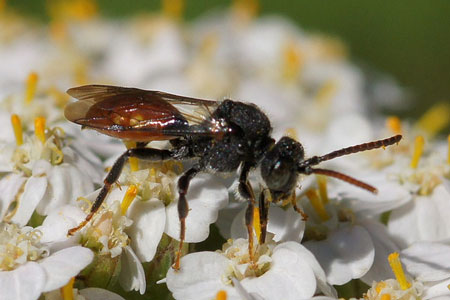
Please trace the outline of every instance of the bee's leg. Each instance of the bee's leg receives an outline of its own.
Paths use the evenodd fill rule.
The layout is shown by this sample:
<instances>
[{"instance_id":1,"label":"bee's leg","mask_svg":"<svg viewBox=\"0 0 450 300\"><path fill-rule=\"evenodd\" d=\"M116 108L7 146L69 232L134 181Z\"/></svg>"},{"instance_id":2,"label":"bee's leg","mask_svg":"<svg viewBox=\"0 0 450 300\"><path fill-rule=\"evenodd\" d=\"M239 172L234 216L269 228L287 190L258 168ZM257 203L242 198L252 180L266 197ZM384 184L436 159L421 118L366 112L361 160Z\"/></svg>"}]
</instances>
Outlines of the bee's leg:
<instances>
[{"instance_id":1,"label":"bee's leg","mask_svg":"<svg viewBox=\"0 0 450 300\"><path fill-rule=\"evenodd\" d=\"M294 192L289 196L292 204L293 209L302 216L302 220L307 222L308 216L302 209L297 206L297 199L295 195L295 192Z\"/></svg>"},{"instance_id":2,"label":"bee's leg","mask_svg":"<svg viewBox=\"0 0 450 300\"><path fill-rule=\"evenodd\" d=\"M268 214L269 204L266 198L265 191L266 190L261 190L261 191L259 199L259 205L260 223L261 233L259 239L259 244L261 244L265 243L267 229L268 219Z\"/></svg>"},{"instance_id":3,"label":"bee's leg","mask_svg":"<svg viewBox=\"0 0 450 300\"><path fill-rule=\"evenodd\" d=\"M186 196L188 190L189 184L192 179L200 170L199 166L195 166L185 172L178 180L178 190L179 194L178 205L178 212L180 223L180 235L179 248L176 254L176 259L174 264L172 267L173 269L178 270L180 269L180 261L182 250L183 243L185 238L185 229L186 231L185 221L189 211L189 208Z\"/></svg>"},{"instance_id":4,"label":"bee's leg","mask_svg":"<svg viewBox=\"0 0 450 300\"><path fill-rule=\"evenodd\" d=\"M68 231L68 235L72 235L85 226L91 219L95 214L100 207L110 190L112 185L117 181L122 171L123 167L125 163L129 157L135 157L146 160L154 160L154 161L171 159L173 155L173 151L148 148L133 148L126 151L116 160L111 169L107 175L104 181L104 185L93 204L89 213L85 219L78 226L73 228Z\"/></svg>"},{"instance_id":5,"label":"bee's leg","mask_svg":"<svg viewBox=\"0 0 450 300\"><path fill-rule=\"evenodd\" d=\"M247 229L248 233L249 247L248 245L250 261L254 264L254 260L253 245L254 244L253 237L253 218L255 202L255 199L252 187L251 186L248 181L248 175L251 168L252 164L248 163L244 163L241 172L239 179L238 191L241 197L247 200L248 204L247 209L245 213L245 222Z\"/></svg>"}]
</instances>

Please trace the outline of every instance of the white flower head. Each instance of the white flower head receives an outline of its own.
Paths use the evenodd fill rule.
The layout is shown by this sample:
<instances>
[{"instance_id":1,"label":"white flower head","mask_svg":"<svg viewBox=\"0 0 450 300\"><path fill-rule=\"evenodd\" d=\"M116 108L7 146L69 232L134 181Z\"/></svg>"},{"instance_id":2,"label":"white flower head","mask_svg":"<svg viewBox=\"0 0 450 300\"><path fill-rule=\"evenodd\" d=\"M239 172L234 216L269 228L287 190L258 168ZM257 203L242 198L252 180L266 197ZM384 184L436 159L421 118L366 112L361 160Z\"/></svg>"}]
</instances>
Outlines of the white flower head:
<instances>
[{"instance_id":1,"label":"white flower head","mask_svg":"<svg viewBox=\"0 0 450 300\"><path fill-rule=\"evenodd\" d=\"M245 290L249 293L255 293L266 299L299 299L311 297L315 294L316 289L328 295L334 295L333 287L327 285L324 272L312 254L300 244L293 242L277 244L270 240L267 244L257 246L254 250L254 262L250 261L248 241L243 239L228 240L224 246L223 250L215 252L199 252L189 254L181 258L181 271L169 270L166 281L168 287L176 299L212 299L217 291L222 290L226 291L229 299L240 299L240 293L232 287L233 278L237 279Z\"/></svg>"},{"instance_id":2,"label":"white flower head","mask_svg":"<svg viewBox=\"0 0 450 300\"><path fill-rule=\"evenodd\" d=\"M75 201L78 196L91 192L94 187L93 180L97 181L103 170L98 170L66 144L63 131L57 128L46 128L44 118L36 118L35 123L35 134L22 133L19 118L13 114L13 121L18 145L8 144L3 144L4 149L11 149L4 153L9 156L0 167L5 172L0 181L0 186L6 191L0 197L0 218L22 225L26 224L35 210L41 215L48 215L51 210L61 205Z\"/></svg>"},{"instance_id":3,"label":"white flower head","mask_svg":"<svg viewBox=\"0 0 450 300\"><path fill-rule=\"evenodd\" d=\"M49 246L41 242L41 238L46 239L41 232L30 227L25 227L21 228L14 224L0 223L0 251L2 254L0 257L0 295L5 299L37 299L41 293L57 289L65 285L70 279L77 274L93 260L93 253L88 249L78 246L70 247L54 252L51 251Z\"/></svg>"}]
</instances>

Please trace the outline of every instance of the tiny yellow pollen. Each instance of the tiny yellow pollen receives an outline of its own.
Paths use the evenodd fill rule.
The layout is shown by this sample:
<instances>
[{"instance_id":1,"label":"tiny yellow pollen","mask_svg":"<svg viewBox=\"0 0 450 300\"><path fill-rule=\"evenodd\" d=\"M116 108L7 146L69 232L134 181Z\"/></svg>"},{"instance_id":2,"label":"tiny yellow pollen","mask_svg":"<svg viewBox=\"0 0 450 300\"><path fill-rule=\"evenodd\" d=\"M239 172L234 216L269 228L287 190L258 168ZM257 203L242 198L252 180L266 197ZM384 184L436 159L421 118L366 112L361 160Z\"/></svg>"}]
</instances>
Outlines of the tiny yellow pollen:
<instances>
[{"instance_id":1,"label":"tiny yellow pollen","mask_svg":"<svg viewBox=\"0 0 450 300\"><path fill-rule=\"evenodd\" d=\"M62 299L65 300L72 300L74 299L73 290L73 286L75 279L75 277L72 277L67 284L60 289Z\"/></svg>"},{"instance_id":2,"label":"tiny yellow pollen","mask_svg":"<svg viewBox=\"0 0 450 300\"><path fill-rule=\"evenodd\" d=\"M383 294L382 296L381 294L381 299L379 300L391 300L391 295L389 294Z\"/></svg>"},{"instance_id":3,"label":"tiny yellow pollen","mask_svg":"<svg viewBox=\"0 0 450 300\"><path fill-rule=\"evenodd\" d=\"M130 185L127 190L123 199L121 203L121 214L124 215L125 215L129 207L136 196L137 194L137 187L134 185Z\"/></svg>"},{"instance_id":4,"label":"tiny yellow pollen","mask_svg":"<svg viewBox=\"0 0 450 300\"><path fill-rule=\"evenodd\" d=\"M36 91L37 84L38 80L38 76L37 73L33 72L31 72L28 76L26 82L25 102L27 104L31 103L35 95Z\"/></svg>"},{"instance_id":5,"label":"tiny yellow pollen","mask_svg":"<svg viewBox=\"0 0 450 300\"><path fill-rule=\"evenodd\" d=\"M397 116L391 116L387 118L386 122L386 126L395 134L399 134L402 132L401 121Z\"/></svg>"},{"instance_id":6,"label":"tiny yellow pollen","mask_svg":"<svg viewBox=\"0 0 450 300\"><path fill-rule=\"evenodd\" d=\"M11 117L11 121L15 137L16 141L16 145L19 146L23 144L23 131L21 121L18 115L14 114Z\"/></svg>"},{"instance_id":7,"label":"tiny yellow pollen","mask_svg":"<svg viewBox=\"0 0 450 300\"><path fill-rule=\"evenodd\" d=\"M215 300L225 300L227 299L227 295L226 291L222 290L221 290L217 292Z\"/></svg>"},{"instance_id":8,"label":"tiny yellow pollen","mask_svg":"<svg viewBox=\"0 0 450 300\"><path fill-rule=\"evenodd\" d=\"M316 177L318 186L319 188L319 193L321 200L323 204L328 204L329 200L327 190L327 180L326 176L321 175L317 175Z\"/></svg>"},{"instance_id":9,"label":"tiny yellow pollen","mask_svg":"<svg viewBox=\"0 0 450 300\"><path fill-rule=\"evenodd\" d=\"M424 130L431 136L433 136L438 133L450 123L450 104L446 102L440 102L431 107L420 119L417 123L418 127Z\"/></svg>"},{"instance_id":10,"label":"tiny yellow pollen","mask_svg":"<svg viewBox=\"0 0 450 300\"><path fill-rule=\"evenodd\" d=\"M337 83L333 80L328 80L319 90L317 93L316 98L317 99L319 103L323 103L326 104L335 93L337 88Z\"/></svg>"},{"instance_id":11,"label":"tiny yellow pollen","mask_svg":"<svg viewBox=\"0 0 450 300\"><path fill-rule=\"evenodd\" d=\"M38 117L34 119L35 132L35 136L43 143L45 143L46 139L45 134L46 123L46 119L43 117Z\"/></svg>"},{"instance_id":12,"label":"tiny yellow pollen","mask_svg":"<svg viewBox=\"0 0 450 300\"><path fill-rule=\"evenodd\" d=\"M261 233L260 220L259 208L255 207L254 206L253 217L253 225L255 233L257 237L258 242L259 241Z\"/></svg>"},{"instance_id":13,"label":"tiny yellow pollen","mask_svg":"<svg viewBox=\"0 0 450 300\"><path fill-rule=\"evenodd\" d=\"M447 138L448 143L447 156L447 162L450 166L450 133Z\"/></svg>"},{"instance_id":14,"label":"tiny yellow pollen","mask_svg":"<svg viewBox=\"0 0 450 300\"><path fill-rule=\"evenodd\" d=\"M283 67L282 67L284 79L291 81L295 80L298 76L300 72L303 65L304 59L300 50L298 46L293 42L289 42L285 47L283 54Z\"/></svg>"},{"instance_id":15,"label":"tiny yellow pollen","mask_svg":"<svg viewBox=\"0 0 450 300\"><path fill-rule=\"evenodd\" d=\"M410 168L416 169L419 163L419 161L423 152L424 146L425 140L424 142L424 137L419 135L415 139L414 146L414 150L410 166L412 167Z\"/></svg>"},{"instance_id":16,"label":"tiny yellow pollen","mask_svg":"<svg viewBox=\"0 0 450 300\"><path fill-rule=\"evenodd\" d=\"M324 204L321 200L316 189L311 189L306 192L306 196L307 196L310 202L320 219L325 222L326 221L330 219L330 217L327 212L324 206Z\"/></svg>"},{"instance_id":17,"label":"tiny yellow pollen","mask_svg":"<svg viewBox=\"0 0 450 300\"><path fill-rule=\"evenodd\" d=\"M403 291L404 290L411 288L411 283L407 281L406 277L404 272L399 258L399 254L398 252L394 252L389 255L388 258L389 263L398 283Z\"/></svg>"},{"instance_id":18,"label":"tiny yellow pollen","mask_svg":"<svg viewBox=\"0 0 450 300\"><path fill-rule=\"evenodd\" d=\"M130 157L129 160L131 172L135 172L139 170L139 162L138 158L134 157ZM130 141L126 141L125 144L127 148L127 149L136 148L136 142Z\"/></svg>"},{"instance_id":19,"label":"tiny yellow pollen","mask_svg":"<svg viewBox=\"0 0 450 300\"><path fill-rule=\"evenodd\" d=\"M185 4L184 0L162 0L162 11L164 15L171 18L175 20L180 20L184 14L184 10Z\"/></svg>"}]
</instances>

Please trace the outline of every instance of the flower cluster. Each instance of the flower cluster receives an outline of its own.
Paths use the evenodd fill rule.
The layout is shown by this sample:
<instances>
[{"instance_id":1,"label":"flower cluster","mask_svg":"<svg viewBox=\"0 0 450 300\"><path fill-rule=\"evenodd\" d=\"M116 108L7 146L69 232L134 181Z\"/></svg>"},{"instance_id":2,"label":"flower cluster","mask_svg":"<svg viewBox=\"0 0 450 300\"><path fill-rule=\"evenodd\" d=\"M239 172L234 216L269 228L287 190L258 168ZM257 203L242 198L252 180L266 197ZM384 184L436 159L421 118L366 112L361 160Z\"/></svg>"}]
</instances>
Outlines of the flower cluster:
<instances>
[{"instance_id":1,"label":"flower cluster","mask_svg":"<svg viewBox=\"0 0 450 300\"><path fill-rule=\"evenodd\" d=\"M367 93L367 86L378 84L367 81L363 73L348 61L344 44L337 39L305 32L283 17L257 17L258 1L236 1L230 9L210 14L189 23L182 21L182 0L164 0L162 13L115 21L100 17L92 0L49 1L50 24L37 26L0 4L0 167L0 299L139 299L171 297L179 299L334 299L342 296L368 299L446 299L450 297L450 219L445 215L450 209L450 137L444 141L440 135L450 122L450 105L443 103L432 108L416 123L381 114L385 104L376 100L403 92L393 84L377 90L377 95ZM213 99L227 98L254 103L266 113L271 121L273 137L289 136L303 143L307 157L321 155L345 147L398 134L404 136L400 143L387 148L364 152L323 163L326 168L337 170L376 187L377 194L323 175L299 176L296 193L287 199L269 199L267 229L257 203L252 213L237 195L236 174L199 174L190 183L187 195L189 206L183 247L179 246L181 225L177 208L179 194L178 179L191 166L192 161L147 161L131 157L95 214L91 215L91 209L104 184L103 179L121 153L137 143L120 141L89 130L84 131L64 119L64 106L71 101L65 90L76 85L100 82L162 91L194 97ZM249 180L257 199L268 191L257 169L251 171ZM147 147L166 149L172 146L164 141L153 141ZM182 254L179 271L171 267L178 254ZM253 215L253 224L244 223L249 213ZM78 230L69 236L68 231L81 225Z\"/></svg>"}]
</instances>

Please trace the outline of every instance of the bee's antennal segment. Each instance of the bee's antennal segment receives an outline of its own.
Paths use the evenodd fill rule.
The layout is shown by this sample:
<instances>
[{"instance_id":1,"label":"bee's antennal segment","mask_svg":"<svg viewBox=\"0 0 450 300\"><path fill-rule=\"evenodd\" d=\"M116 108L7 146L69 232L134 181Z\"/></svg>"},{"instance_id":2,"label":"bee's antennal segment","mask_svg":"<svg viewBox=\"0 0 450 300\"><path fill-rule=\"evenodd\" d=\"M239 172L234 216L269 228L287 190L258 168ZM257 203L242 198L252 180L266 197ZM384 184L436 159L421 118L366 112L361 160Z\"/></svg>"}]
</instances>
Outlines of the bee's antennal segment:
<instances>
[{"instance_id":1,"label":"bee's antennal segment","mask_svg":"<svg viewBox=\"0 0 450 300\"><path fill-rule=\"evenodd\" d=\"M397 143L402 139L402 135L396 135L389 138L361 144L352 146L331 152L325 155L321 156L314 156L300 163L300 168L305 168L309 166L317 165L321 162L333 159L342 156L359 152L375 149L383 147L383 148Z\"/></svg>"},{"instance_id":2,"label":"bee's antennal segment","mask_svg":"<svg viewBox=\"0 0 450 300\"><path fill-rule=\"evenodd\" d=\"M379 193L377 189L371 185L370 185L352 177L336 171L326 169L314 168L310 168L311 173L323 175L336 178L356 186L366 190L374 194L375 194Z\"/></svg>"}]
</instances>

